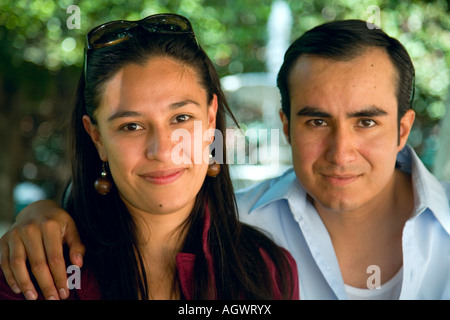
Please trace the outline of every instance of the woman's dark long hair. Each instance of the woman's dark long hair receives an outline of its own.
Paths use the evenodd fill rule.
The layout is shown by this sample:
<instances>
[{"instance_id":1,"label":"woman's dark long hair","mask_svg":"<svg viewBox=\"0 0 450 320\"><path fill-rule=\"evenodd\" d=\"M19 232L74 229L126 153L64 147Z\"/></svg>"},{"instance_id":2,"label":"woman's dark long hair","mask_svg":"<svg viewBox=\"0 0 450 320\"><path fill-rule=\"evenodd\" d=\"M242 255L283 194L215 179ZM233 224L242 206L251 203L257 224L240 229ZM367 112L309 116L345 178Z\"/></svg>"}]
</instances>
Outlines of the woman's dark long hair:
<instances>
[{"instance_id":1,"label":"woman's dark long hair","mask_svg":"<svg viewBox=\"0 0 450 320\"><path fill-rule=\"evenodd\" d=\"M70 144L72 164L72 187L65 207L77 223L81 238L87 249L85 259L87 267L92 268L104 299L128 299L149 298L144 265L139 249L135 223L115 188L106 196L99 195L94 189L94 182L99 176L102 166L96 148L83 126L82 117L87 114L95 122L94 111L99 105L105 83L124 66L131 63L143 64L153 57L157 56L173 58L193 68L199 76L201 85L205 90L211 103L214 93L218 98L216 128L224 133L227 113L234 119L221 88L220 80L212 63L203 50L188 35L146 34L135 36L126 41L90 52L88 62L86 79L83 73L80 79L70 130ZM192 213L184 225L187 230L182 251L196 254L193 299L273 299L271 276L261 254L260 247L267 252L279 271L279 287L285 298L291 297L292 277L287 259L278 246L262 233L238 221L237 208L228 166L224 164L219 175L214 178L207 177L197 197ZM215 288L211 288L208 267L202 249L202 235L206 205L210 211L209 248L213 258ZM227 153L223 142L223 156Z\"/></svg>"}]
</instances>

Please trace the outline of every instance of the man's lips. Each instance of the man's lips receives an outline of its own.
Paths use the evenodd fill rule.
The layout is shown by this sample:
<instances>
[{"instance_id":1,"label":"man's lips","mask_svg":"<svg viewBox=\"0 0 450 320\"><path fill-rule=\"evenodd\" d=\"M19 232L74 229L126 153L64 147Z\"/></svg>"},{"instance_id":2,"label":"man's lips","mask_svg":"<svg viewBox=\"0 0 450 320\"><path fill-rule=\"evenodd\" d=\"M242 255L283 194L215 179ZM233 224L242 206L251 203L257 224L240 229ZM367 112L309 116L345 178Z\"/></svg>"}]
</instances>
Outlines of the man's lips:
<instances>
[{"instance_id":1,"label":"man's lips","mask_svg":"<svg viewBox=\"0 0 450 320\"><path fill-rule=\"evenodd\" d=\"M351 183L357 179L361 176L363 175L359 174L322 174L322 175L328 183L338 186L344 186Z\"/></svg>"},{"instance_id":2,"label":"man's lips","mask_svg":"<svg viewBox=\"0 0 450 320\"><path fill-rule=\"evenodd\" d=\"M184 168L177 168L175 169L171 169L154 171L145 173L144 174L140 174L140 176L149 182L156 184L166 184L171 183L175 181L182 176L186 169Z\"/></svg>"}]
</instances>

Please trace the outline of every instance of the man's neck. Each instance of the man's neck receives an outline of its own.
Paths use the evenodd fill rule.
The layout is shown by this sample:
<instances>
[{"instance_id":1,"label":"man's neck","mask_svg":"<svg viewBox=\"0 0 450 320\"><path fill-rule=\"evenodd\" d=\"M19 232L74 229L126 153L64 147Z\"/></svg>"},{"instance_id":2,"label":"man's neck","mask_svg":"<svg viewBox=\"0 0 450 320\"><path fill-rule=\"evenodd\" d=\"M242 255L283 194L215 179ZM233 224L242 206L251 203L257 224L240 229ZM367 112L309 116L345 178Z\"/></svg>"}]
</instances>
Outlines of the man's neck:
<instances>
[{"instance_id":1,"label":"man's neck","mask_svg":"<svg viewBox=\"0 0 450 320\"><path fill-rule=\"evenodd\" d=\"M332 212L316 203L315 206L327 229L332 240L343 278L345 283L357 287L364 288L368 277L367 268L372 265L380 266L381 273L381 283L388 281L402 267L402 233L404 225L412 213L414 203L412 186L410 176L396 170L391 184L370 202L354 210L342 212Z\"/></svg>"}]
</instances>

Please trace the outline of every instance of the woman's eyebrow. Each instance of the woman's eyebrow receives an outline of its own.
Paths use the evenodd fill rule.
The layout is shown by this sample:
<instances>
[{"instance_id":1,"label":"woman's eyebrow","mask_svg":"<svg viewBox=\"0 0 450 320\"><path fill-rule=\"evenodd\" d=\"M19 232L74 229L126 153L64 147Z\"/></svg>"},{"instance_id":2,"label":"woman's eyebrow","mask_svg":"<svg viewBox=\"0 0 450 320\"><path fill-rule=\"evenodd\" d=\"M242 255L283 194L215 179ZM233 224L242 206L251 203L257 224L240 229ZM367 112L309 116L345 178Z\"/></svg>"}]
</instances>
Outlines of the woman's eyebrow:
<instances>
[{"instance_id":1,"label":"woman's eyebrow","mask_svg":"<svg viewBox=\"0 0 450 320\"><path fill-rule=\"evenodd\" d=\"M119 118L134 117L139 117L144 116L142 113L134 111L124 110L123 111L119 110L111 115L112 116L108 117L107 122L110 122L115 120ZM197 102L193 100L187 99L177 102L173 103L169 105L169 109L173 110L174 109L180 108L189 104L193 104L197 106L202 106Z\"/></svg>"},{"instance_id":2,"label":"woman's eyebrow","mask_svg":"<svg viewBox=\"0 0 450 320\"><path fill-rule=\"evenodd\" d=\"M171 109L175 109L180 108L184 106L189 104L193 104L197 106L201 106L200 103L199 103L195 101L190 99L185 99L187 100L184 100L170 104L169 107Z\"/></svg>"},{"instance_id":3,"label":"woman's eyebrow","mask_svg":"<svg viewBox=\"0 0 450 320\"><path fill-rule=\"evenodd\" d=\"M120 110L110 115L112 116L108 117L107 122L110 122L119 118L134 117L138 117L143 116L143 114L135 111L120 111Z\"/></svg>"}]
</instances>

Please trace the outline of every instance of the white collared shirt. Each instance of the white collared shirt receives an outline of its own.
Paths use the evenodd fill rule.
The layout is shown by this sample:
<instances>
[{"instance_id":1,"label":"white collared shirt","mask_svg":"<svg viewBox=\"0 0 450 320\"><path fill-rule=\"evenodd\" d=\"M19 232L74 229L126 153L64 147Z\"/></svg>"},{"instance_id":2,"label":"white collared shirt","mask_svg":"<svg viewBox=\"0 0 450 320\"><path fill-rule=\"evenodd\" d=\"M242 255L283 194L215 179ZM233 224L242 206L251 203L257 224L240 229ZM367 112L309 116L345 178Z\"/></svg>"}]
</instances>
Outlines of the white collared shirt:
<instances>
[{"instance_id":1,"label":"white collared shirt","mask_svg":"<svg viewBox=\"0 0 450 320\"><path fill-rule=\"evenodd\" d=\"M307 199L305 191L299 183L292 168L279 177L265 181L249 188L237 191L237 199L241 221L254 225L269 232L276 242L290 251L296 260L298 267L301 299L348 299L336 256L328 231L314 207ZM396 156L400 170L411 173L413 183L415 202L413 214L403 227L403 269L400 299L450 299L450 184L438 181L426 168L411 147L407 146Z\"/></svg>"}]
</instances>

